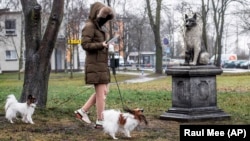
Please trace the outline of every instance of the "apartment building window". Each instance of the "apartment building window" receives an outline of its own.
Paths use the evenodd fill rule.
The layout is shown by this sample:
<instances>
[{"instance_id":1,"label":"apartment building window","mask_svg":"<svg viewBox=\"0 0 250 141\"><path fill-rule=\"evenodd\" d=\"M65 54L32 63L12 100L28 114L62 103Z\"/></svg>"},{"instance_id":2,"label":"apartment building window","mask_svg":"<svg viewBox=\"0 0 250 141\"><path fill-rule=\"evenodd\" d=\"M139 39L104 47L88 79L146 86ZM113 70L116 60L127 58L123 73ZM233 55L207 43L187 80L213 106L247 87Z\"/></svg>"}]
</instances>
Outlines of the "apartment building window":
<instances>
[{"instance_id":1,"label":"apartment building window","mask_svg":"<svg viewBox=\"0 0 250 141\"><path fill-rule=\"evenodd\" d=\"M7 36L11 36L16 35L16 20L14 19L6 19L5 22L5 35Z\"/></svg>"},{"instance_id":2,"label":"apartment building window","mask_svg":"<svg viewBox=\"0 0 250 141\"><path fill-rule=\"evenodd\" d=\"M6 61L10 61L17 60L17 54L15 50L6 50L5 55L6 53Z\"/></svg>"}]
</instances>

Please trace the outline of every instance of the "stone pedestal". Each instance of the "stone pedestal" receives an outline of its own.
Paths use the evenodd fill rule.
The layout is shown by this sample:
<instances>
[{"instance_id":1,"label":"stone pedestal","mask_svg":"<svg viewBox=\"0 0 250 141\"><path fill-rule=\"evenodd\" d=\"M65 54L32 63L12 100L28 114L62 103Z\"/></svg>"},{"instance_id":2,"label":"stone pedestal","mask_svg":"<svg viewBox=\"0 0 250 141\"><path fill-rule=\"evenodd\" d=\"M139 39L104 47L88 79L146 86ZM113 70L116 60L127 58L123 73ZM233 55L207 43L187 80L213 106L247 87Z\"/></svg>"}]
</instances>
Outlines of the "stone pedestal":
<instances>
[{"instance_id":1,"label":"stone pedestal","mask_svg":"<svg viewBox=\"0 0 250 141\"><path fill-rule=\"evenodd\" d=\"M180 66L172 67L166 70L166 74L172 76L172 107L167 111L161 115L160 114L160 119L168 120L187 121L199 120L220 119L229 119L230 116L217 107L217 100L216 79L216 75L220 75L223 71L221 69L214 66L207 65L205 66Z\"/></svg>"}]
</instances>

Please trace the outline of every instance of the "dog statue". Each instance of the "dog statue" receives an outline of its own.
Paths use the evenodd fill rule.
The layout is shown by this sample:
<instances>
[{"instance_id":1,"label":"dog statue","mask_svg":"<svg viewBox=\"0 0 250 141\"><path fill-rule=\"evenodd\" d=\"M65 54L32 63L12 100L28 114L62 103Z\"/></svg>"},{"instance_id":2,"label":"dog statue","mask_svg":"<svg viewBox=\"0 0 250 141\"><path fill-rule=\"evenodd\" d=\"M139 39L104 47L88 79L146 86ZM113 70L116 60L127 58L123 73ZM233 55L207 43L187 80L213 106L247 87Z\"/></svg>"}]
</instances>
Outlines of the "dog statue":
<instances>
[{"instance_id":1,"label":"dog statue","mask_svg":"<svg viewBox=\"0 0 250 141\"><path fill-rule=\"evenodd\" d=\"M188 17L187 13L186 15L185 13L185 23L184 48L185 52L184 57L185 55L185 61L183 65L205 65L209 63L209 55L204 46L202 46L202 28L201 30L202 24L197 20L197 16L195 13L192 17Z\"/></svg>"}]
</instances>

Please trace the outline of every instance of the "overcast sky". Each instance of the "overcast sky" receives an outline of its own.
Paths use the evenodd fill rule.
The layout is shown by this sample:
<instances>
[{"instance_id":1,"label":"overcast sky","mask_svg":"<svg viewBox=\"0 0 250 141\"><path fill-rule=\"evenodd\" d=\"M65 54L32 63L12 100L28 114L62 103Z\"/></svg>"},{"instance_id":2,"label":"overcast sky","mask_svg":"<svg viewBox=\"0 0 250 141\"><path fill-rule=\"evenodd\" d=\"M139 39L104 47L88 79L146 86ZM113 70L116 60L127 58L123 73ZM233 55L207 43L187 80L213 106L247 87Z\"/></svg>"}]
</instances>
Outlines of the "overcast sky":
<instances>
[{"instance_id":1,"label":"overcast sky","mask_svg":"<svg viewBox=\"0 0 250 141\"><path fill-rule=\"evenodd\" d=\"M235 17L230 16L226 15L224 34L228 36L224 38L224 46L228 46L229 50L227 51L234 51L235 45L236 47L237 31L237 26L240 21L240 20ZM117 13L121 14L123 13L125 7L125 11L130 11L128 12L134 13L138 15L142 14L144 12L145 0L121 0L117 1L118 0L114 1L119 3L119 5L117 4L115 6L114 8ZM173 12L175 21L181 21L181 16L179 12L174 11L175 7L182 2L186 2L192 5L192 11L198 11L201 4L201 0L163 0L162 3L163 5L168 7L170 10L170 12ZM250 42L249 39L249 35L244 34L238 36L238 45L246 51L248 51L247 43ZM235 11L235 9L241 9L241 7L239 4L233 3L229 8L227 12L227 14L232 13L230 12ZM89 7L91 3L98 2L96 1L103 2L107 0L85 0L86 2L87 7ZM5 8L6 6L7 5L3 4L12 0L0 0L0 8ZM210 17L209 24L213 25L212 17L211 15ZM113 4L114 0L110 0L111 4L112 6ZM162 19L163 19L167 16L162 15ZM241 31L240 27L238 27L238 31ZM215 34L213 33L208 33L211 34ZM126 5L123 4L127 3L126 4Z\"/></svg>"}]
</instances>

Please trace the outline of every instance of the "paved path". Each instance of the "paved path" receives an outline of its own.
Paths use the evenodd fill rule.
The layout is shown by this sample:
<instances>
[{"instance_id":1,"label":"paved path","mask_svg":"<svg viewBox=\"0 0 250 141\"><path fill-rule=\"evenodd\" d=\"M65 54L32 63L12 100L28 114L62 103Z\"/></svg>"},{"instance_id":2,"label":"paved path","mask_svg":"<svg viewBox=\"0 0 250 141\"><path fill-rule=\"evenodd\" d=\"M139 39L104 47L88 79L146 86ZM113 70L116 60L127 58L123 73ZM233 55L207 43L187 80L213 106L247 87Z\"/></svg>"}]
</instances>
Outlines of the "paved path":
<instances>
[{"instance_id":1,"label":"paved path","mask_svg":"<svg viewBox=\"0 0 250 141\"><path fill-rule=\"evenodd\" d=\"M166 76L162 75L164 76L151 77L147 77L147 75L149 75L148 73L130 72L118 72L116 73L121 74L125 73L128 74L137 76L133 79L123 81L125 82L123 83L139 83L146 82L158 79L167 77L167 74Z\"/></svg>"},{"instance_id":2,"label":"paved path","mask_svg":"<svg viewBox=\"0 0 250 141\"><path fill-rule=\"evenodd\" d=\"M240 69L230 68L232 69L228 68L223 68L223 72L232 73L241 73L250 72L250 70L248 69Z\"/></svg>"},{"instance_id":3,"label":"paved path","mask_svg":"<svg viewBox=\"0 0 250 141\"><path fill-rule=\"evenodd\" d=\"M166 77L166 76L151 77L143 76L139 77L141 78L137 78L124 81L124 83L139 83L146 82L158 79Z\"/></svg>"}]
</instances>

